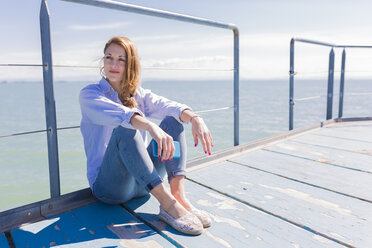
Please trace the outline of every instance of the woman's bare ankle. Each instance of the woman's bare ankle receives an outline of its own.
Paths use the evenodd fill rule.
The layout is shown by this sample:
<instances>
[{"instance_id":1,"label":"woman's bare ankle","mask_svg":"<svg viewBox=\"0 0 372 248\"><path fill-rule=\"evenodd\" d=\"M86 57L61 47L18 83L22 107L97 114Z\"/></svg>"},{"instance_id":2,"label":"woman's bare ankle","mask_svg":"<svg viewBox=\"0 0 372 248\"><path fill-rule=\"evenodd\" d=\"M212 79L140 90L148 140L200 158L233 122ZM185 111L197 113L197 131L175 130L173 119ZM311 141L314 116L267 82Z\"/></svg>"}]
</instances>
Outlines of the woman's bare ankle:
<instances>
[{"instance_id":1,"label":"woman's bare ankle","mask_svg":"<svg viewBox=\"0 0 372 248\"><path fill-rule=\"evenodd\" d=\"M163 184L160 184L152 190L150 192L158 201L163 210L164 210L174 218L178 218L182 216L187 214L188 212L183 206L183 205L179 203L175 197L165 188Z\"/></svg>"},{"instance_id":2,"label":"woman's bare ankle","mask_svg":"<svg viewBox=\"0 0 372 248\"><path fill-rule=\"evenodd\" d=\"M187 210L190 211L193 207L191 203L189 201L184 195L175 194L173 195L176 200Z\"/></svg>"}]
</instances>

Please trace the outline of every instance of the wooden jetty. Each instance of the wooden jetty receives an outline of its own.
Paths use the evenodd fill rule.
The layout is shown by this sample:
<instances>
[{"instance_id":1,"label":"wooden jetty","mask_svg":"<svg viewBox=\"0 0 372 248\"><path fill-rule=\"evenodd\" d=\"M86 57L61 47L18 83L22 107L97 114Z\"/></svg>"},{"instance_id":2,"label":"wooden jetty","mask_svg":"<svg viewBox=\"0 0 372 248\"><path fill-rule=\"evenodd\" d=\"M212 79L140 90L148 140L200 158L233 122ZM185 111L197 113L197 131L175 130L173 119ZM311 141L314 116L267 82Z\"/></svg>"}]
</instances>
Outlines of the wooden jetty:
<instances>
[{"instance_id":1,"label":"wooden jetty","mask_svg":"<svg viewBox=\"0 0 372 248\"><path fill-rule=\"evenodd\" d=\"M88 189L0 213L0 247L152 247L295 247L372 247L372 119L342 119L329 121L316 126L291 131L284 134L219 152L209 157L188 162L189 171L186 188L188 196L194 205L211 213L213 225L198 236L188 236L174 230L158 219L158 204L153 197L135 199L123 205L107 205L99 202L93 197Z\"/></svg>"}]
</instances>

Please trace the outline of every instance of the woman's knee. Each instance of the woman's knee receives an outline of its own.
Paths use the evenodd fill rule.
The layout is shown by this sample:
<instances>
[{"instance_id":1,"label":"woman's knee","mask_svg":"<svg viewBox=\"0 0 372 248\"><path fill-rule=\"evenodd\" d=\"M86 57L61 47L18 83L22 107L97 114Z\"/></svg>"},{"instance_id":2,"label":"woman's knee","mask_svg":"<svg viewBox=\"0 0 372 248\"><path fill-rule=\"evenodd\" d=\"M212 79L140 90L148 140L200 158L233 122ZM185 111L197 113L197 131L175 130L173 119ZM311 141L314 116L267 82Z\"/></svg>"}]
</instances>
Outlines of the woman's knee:
<instances>
[{"instance_id":1,"label":"woman's knee","mask_svg":"<svg viewBox=\"0 0 372 248\"><path fill-rule=\"evenodd\" d=\"M162 121L159 126L165 130L168 131L173 130L178 132L182 132L184 129L183 124L182 124L175 119L175 118L171 116L166 116Z\"/></svg>"},{"instance_id":2,"label":"woman's knee","mask_svg":"<svg viewBox=\"0 0 372 248\"><path fill-rule=\"evenodd\" d=\"M132 138L132 140L135 136L137 131L136 129L131 129L120 126L114 128L112 134L113 135L126 138Z\"/></svg>"}]
</instances>

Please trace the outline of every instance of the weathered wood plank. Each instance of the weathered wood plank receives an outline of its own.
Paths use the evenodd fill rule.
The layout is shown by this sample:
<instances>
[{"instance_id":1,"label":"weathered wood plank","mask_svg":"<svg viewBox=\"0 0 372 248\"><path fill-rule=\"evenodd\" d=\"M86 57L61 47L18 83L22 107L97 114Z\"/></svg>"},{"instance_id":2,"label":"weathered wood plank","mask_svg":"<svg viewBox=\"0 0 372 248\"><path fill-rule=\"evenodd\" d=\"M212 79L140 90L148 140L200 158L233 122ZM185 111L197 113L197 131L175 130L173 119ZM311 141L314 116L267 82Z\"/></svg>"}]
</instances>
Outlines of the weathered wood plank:
<instances>
[{"instance_id":1,"label":"weathered wood plank","mask_svg":"<svg viewBox=\"0 0 372 248\"><path fill-rule=\"evenodd\" d=\"M372 143L361 142L354 140L350 140L344 139L340 140L339 138L333 137L321 136L310 133L305 135L294 138L292 141L308 144L317 145L320 147L327 147L340 150L345 150L353 152L360 153L368 155L372 155Z\"/></svg>"},{"instance_id":2,"label":"weathered wood plank","mask_svg":"<svg viewBox=\"0 0 372 248\"><path fill-rule=\"evenodd\" d=\"M332 164L338 166L342 166L347 167L352 169L364 171L372 173L372 156L367 155L353 152L336 150L331 148L320 147L316 145L306 144L289 141L278 143L267 147L263 150L278 152L286 154L300 157L323 163Z\"/></svg>"},{"instance_id":3,"label":"weathered wood plank","mask_svg":"<svg viewBox=\"0 0 372 248\"><path fill-rule=\"evenodd\" d=\"M359 198L364 199L368 201L372 201L372 193L369 189L371 185L372 178L372 174L360 172L337 167L317 162L289 156L284 156L280 154L262 150L259 150L251 153L231 159L231 161L254 167L311 184L312 184Z\"/></svg>"},{"instance_id":4,"label":"weathered wood plank","mask_svg":"<svg viewBox=\"0 0 372 248\"><path fill-rule=\"evenodd\" d=\"M0 247L3 248L9 248L8 242L6 237L4 233L1 233L0 236Z\"/></svg>"},{"instance_id":5,"label":"weathered wood plank","mask_svg":"<svg viewBox=\"0 0 372 248\"><path fill-rule=\"evenodd\" d=\"M355 124L351 126L339 125L327 127L321 129L314 132L318 135L322 135L326 136L337 137L344 139L349 139L362 142L372 143L372 125L370 121L370 125L355 126Z\"/></svg>"},{"instance_id":6,"label":"weathered wood plank","mask_svg":"<svg viewBox=\"0 0 372 248\"><path fill-rule=\"evenodd\" d=\"M131 247L173 247L169 242L130 214L120 206L113 206L100 203L96 203L61 215L57 217L22 227L12 232L12 234L16 247L47 247L57 245L67 245L70 247L106 247L110 246Z\"/></svg>"},{"instance_id":7,"label":"weathered wood plank","mask_svg":"<svg viewBox=\"0 0 372 248\"><path fill-rule=\"evenodd\" d=\"M217 164L189 173L188 177L202 183L259 207L317 231L342 242L360 247L372 247L372 236L368 234L372 232L372 204L352 198L344 196L290 180L236 164L228 162ZM214 206L200 196L193 193L197 190L193 189L192 194L201 199L196 201L200 206ZM307 244L303 247L318 247L314 244ZM287 233L292 231L285 228L284 229ZM271 223L270 219L269 221L264 223Z\"/></svg>"},{"instance_id":8,"label":"weathered wood plank","mask_svg":"<svg viewBox=\"0 0 372 248\"><path fill-rule=\"evenodd\" d=\"M186 193L191 202L197 207L207 211L211 214L213 222L211 227L204 230L204 233L196 237L181 234L165 224L157 218L158 208L158 202L152 197L144 204L139 206L134 200L129 202L125 205L133 210L167 235L172 237L186 247L312 247L341 247L341 245L320 236L297 227L271 215L263 212L237 201L201 186L190 182L186 182ZM224 184L224 180L219 182Z\"/></svg>"}]
</instances>

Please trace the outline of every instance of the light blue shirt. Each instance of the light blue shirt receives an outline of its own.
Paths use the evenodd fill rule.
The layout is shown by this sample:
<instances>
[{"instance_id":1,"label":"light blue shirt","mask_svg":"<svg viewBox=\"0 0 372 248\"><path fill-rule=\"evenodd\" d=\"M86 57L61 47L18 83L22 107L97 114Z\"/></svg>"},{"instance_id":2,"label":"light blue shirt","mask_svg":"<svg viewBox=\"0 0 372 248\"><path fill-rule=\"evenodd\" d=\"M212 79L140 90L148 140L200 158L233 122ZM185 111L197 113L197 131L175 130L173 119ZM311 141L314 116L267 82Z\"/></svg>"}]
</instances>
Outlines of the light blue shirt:
<instances>
[{"instance_id":1,"label":"light blue shirt","mask_svg":"<svg viewBox=\"0 0 372 248\"><path fill-rule=\"evenodd\" d=\"M161 120L167 116L171 116L182 123L179 118L182 112L186 109L191 109L186 105L178 103L157 95L146 89L139 87L134 98L137 104L135 108L130 108L123 105L119 99L117 93L110 85L105 78L102 78L98 84L91 84L82 89L79 96L79 100L81 109L82 117L80 129L84 139L84 144L87 161L87 175L90 186L92 188L98 174L109 141L114 128L120 125L126 128L135 129L129 121L135 112L147 118L151 118ZM139 130L146 144L146 131Z\"/></svg>"}]
</instances>

